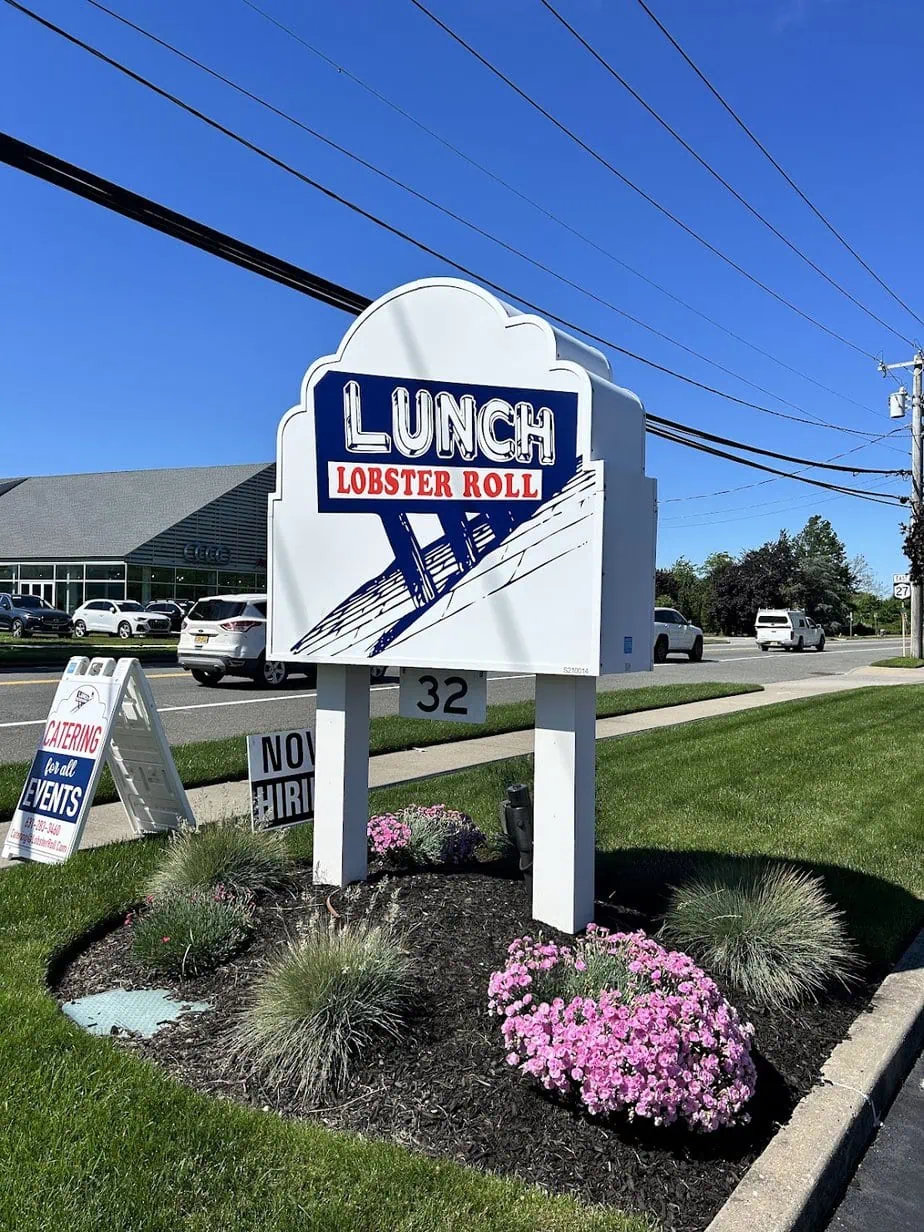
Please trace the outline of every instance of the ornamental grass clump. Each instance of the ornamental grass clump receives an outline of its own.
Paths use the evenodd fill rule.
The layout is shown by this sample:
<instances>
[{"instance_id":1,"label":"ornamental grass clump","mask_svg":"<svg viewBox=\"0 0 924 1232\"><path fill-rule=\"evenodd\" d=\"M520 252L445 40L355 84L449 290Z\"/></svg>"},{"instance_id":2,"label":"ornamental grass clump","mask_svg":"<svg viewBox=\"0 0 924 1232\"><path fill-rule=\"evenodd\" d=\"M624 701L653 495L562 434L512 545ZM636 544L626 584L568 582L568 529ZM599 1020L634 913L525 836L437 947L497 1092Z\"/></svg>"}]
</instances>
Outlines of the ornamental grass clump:
<instances>
[{"instance_id":1,"label":"ornamental grass clump","mask_svg":"<svg viewBox=\"0 0 924 1232\"><path fill-rule=\"evenodd\" d=\"M187 979L210 972L233 957L249 941L253 928L253 905L249 895L239 895L219 885L210 891L170 892L158 898L148 897L146 909L127 918L126 923L132 930L132 953L137 962L151 972L177 979Z\"/></svg>"},{"instance_id":2,"label":"ornamental grass clump","mask_svg":"<svg viewBox=\"0 0 924 1232\"><path fill-rule=\"evenodd\" d=\"M834 980L846 984L858 967L858 955L846 933L843 917L826 895L820 878L790 866L758 864L736 870L720 868L673 889L660 934L665 940L688 951L714 973L767 1007L784 1007L815 996Z\"/></svg>"},{"instance_id":3,"label":"ornamental grass clump","mask_svg":"<svg viewBox=\"0 0 924 1232\"><path fill-rule=\"evenodd\" d=\"M643 933L613 933L590 924L586 937L569 947L522 936L511 943L505 968L492 974L489 983L489 1011L501 1018L508 1063L563 1097L576 1096L592 1116L626 1111L630 1119L643 1116L660 1126L680 1122L697 1131L711 1131L748 1120L744 1108L754 1093L756 1074L750 1051L754 1030L721 995L715 983L684 954L668 951Z\"/></svg>"},{"instance_id":4,"label":"ornamental grass clump","mask_svg":"<svg viewBox=\"0 0 924 1232\"><path fill-rule=\"evenodd\" d=\"M374 816L369 820L368 830L370 847L373 853L391 863L399 865L425 866L470 863L473 859L477 848L486 842L485 835L466 814L442 804L428 806L411 805L392 813Z\"/></svg>"},{"instance_id":5,"label":"ornamental grass clump","mask_svg":"<svg viewBox=\"0 0 924 1232\"><path fill-rule=\"evenodd\" d=\"M244 1014L235 1043L235 1053L266 1086L293 1088L303 1102L332 1097L343 1088L355 1064L383 1039L400 1037L419 999L419 985L412 959L391 927L367 922L337 926L318 923L268 968Z\"/></svg>"},{"instance_id":6,"label":"ornamental grass clump","mask_svg":"<svg viewBox=\"0 0 924 1232\"><path fill-rule=\"evenodd\" d=\"M196 829L182 829L173 834L161 864L151 879L149 890L155 897L171 892L207 890L220 885L233 892L258 894L280 888L290 879L295 865L279 832L251 830L249 822L233 820Z\"/></svg>"}]
</instances>

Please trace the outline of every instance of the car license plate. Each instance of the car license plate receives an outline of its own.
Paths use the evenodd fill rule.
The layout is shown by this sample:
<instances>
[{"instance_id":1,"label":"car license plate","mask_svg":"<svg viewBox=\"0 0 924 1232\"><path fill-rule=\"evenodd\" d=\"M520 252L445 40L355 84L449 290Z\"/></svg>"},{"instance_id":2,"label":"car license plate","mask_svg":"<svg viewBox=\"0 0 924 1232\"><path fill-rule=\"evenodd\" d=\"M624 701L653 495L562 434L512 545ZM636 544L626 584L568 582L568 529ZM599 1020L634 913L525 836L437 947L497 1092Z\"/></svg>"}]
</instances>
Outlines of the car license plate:
<instances>
[{"instance_id":1,"label":"car license plate","mask_svg":"<svg viewBox=\"0 0 924 1232\"><path fill-rule=\"evenodd\" d=\"M209 638L208 634L200 634L195 636L195 646L203 646L207 645Z\"/></svg>"}]
</instances>

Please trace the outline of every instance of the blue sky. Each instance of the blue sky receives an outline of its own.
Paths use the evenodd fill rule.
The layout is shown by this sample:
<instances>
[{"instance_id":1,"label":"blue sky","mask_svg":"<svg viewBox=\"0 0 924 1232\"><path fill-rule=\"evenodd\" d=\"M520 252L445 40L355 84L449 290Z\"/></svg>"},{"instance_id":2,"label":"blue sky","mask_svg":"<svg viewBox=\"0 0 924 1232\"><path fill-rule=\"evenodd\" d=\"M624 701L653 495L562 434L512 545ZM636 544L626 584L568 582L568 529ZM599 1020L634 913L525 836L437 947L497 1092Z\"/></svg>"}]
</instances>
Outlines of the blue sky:
<instances>
[{"instance_id":1,"label":"blue sky","mask_svg":"<svg viewBox=\"0 0 924 1232\"><path fill-rule=\"evenodd\" d=\"M236 0L109 0L119 11L603 298L779 396L763 394L645 331L436 212L77 0L34 0L34 8L341 192L473 269L667 367L786 412L786 401L833 423L868 432L887 431L886 384L872 363L774 302L646 205L491 76L405 0L340 0L336 4L259 0L266 9L535 202L718 322L862 407L824 391L693 315L468 165ZM345 315L9 169L0 167L0 397L5 421L0 476L270 459L277 420L296 399L301 375L314 358L333 349L350 320ZM917 139L910 49L924 37L924 9L913 0L883 0L872 25L868 0L651 0L654 10L795 179L881 276L919 311L921 162L908 157ZM0 4L0 106L5 131L371 297L412 278L448 272L440 263L327 199ZM910 358L911 347L853 306L757 223L613 81L535 0L431 0L435 11L631 178L754 274L864 350L892 361ZM819 265L908 339L924 333L832 238L721 110L633 0L560 0L561 11L689 142ZM758 473L650 438L647 470L660 481L659 563L751 546L822 512L883 580L901 568L899 511L782 481L704 499L684 499L760 481ZM638 393L650 411L786 453L824 459L862 442L859 438L766 416L716 398L614 354L614 380ZM906 466L908 456L879 444L850 456L866 467ZM905 491L905 481L873 480L885 490Z\"/></svg>"}]
</instances>

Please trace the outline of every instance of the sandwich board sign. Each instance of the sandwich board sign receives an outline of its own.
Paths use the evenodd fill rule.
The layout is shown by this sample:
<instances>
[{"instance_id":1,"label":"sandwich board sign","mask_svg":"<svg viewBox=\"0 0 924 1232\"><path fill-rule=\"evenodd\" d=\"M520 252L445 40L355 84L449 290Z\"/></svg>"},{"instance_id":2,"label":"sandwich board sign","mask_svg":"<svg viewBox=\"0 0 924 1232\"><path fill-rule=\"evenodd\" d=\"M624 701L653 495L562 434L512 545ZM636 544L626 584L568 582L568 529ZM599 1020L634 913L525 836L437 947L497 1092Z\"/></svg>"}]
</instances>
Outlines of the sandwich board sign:
<instances>
[{"instance_id":1,"label":"sandwich board sign","mask_svg":"<svg viewBox=\"0 0 924 1232\"><path fill-rule=\"evenodd\" d=\"M253 829L280 829L313 820L314 814L314 738L309 728L248 736L248 767Z\"/></svg>"},{"instance_id":2,"label":"sandwich board sign","mask_svg":"<svg viewBox=\"0 0 924 1232\"><path fill-rule=\"evenodd\" d=\"M336 353L317 360L304 376L299 403L282 418L277 436L277 489L269 498L267 658L317 664L315 880L338 884L365 877L368 780L369 667L421 665L419 675L503 672L537 675L534 904L536 918L570 931L587 923L593 911L593 811L595 678L603 673L651 671L656 504L655 482L645 475L645 413L637 396L615 385L605 356L540 318L507 305L479 286L453 278L433 278L401 286L370 305L348 329Z\"/></svg>"},{"instance_id":3,"label":"sandwich board sign","mask_svg":"<svg viewBox=\"0 0 924 1232\"><path fill-rule=\"evenodd\" d=\"M35 757L31 765L2 850L2 856L59 864L77 850L104 764L108 764L132 831L137 835L196 824L173 759L148 682L137 659L123 659L74 657L69 661L59 682Z\"/></svg>"}]
</instances>

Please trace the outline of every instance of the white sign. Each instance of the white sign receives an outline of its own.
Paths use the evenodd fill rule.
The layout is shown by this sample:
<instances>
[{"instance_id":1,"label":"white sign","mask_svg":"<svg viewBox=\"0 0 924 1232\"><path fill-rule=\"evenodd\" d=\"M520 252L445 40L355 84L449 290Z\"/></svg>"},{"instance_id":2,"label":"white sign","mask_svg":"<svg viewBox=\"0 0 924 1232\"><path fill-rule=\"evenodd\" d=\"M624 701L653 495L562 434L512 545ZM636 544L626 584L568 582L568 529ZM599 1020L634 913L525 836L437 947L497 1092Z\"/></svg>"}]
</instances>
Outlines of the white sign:
<instances>
[{"instance_id":1,"label":"white sign","mask_svg":"<svg viewBox=\"0 0 924 1232\"><path fill-rule=\"evenodd\" d=\"M315 880L340 885L366 877L369 755L369 668L425 664L411 685L402 673L401 713L472 721L475 711L449 683L479 672L536 673L533 915L567 932L582 928L594 915L595 678L603 673L651 670L657 487L645 474L645 415L638 397L615 384L604 354L469 282L440 277L401 286L370 305L347 331L336 353L317 360L303 378L300 401L281 420L277 440L277 487L269 502L267 658L317 665Z\"/></svg>"},{"instance_id":2,"label":"white sign","mask_svg":"<svg viewBox=\"0 0 924 1232\"><path fill-rule=\"evenodd\" d=\"M606 357L535 316L518 312L478 286L442 277L397 288L366 310L348 330L337 353L318 360L305 375L300 403L283 418L277 436L277 490L270 499L268 657L287 661L399 667L413 661L441 668L586 675L651 669L656 484L644 475L645 423L640 400L612 383Z\"/></svg>"},{"instance_id":3,"label":"white sign","mask_svg":"<svg viewBox=\"0 0 924 1232\"><path fill-rule=\"evenodd\" d=\"M38 749L31 766L3 848L2 856L48 863L63 863L78 846L102 769L107 760L132 829L137 835L195 823L148 684L137 659L71 658L56 691Z\"/></svg>"},{"instance_id":4,"label":"white sign","mask_svg":"<svg viewBox=\"0 0 924 1232\"><path fill-rule=\"evenodd\" d=\"M903 600L910 598L911 592L911 587L910 574L905 573L893 575L893 598Z\"/></svg>"},{"instance_id":5,"label":"white sign","mask_svg":"<svg viewBox=\"0 0 924 1232\"><path fill-rule=\"evenodd\" d=\"M400 674L399 701L399 715L409 718L428 718L454 722L484 723L486 719L487 695L486 672L447 671L438 669L402 668Z\"/></svg>"},{"instance_id":6,"label":"white sign","mask_svg":"<svg viewBox=\"0 0 924 1232\"><path fill-rule=\"evenodd\" d=\"M281 828L312 820L314 815L314 737L308 728L248 736L248 766L252 811L252 825L254 829Z\"/></svg>"}]
</instances>

